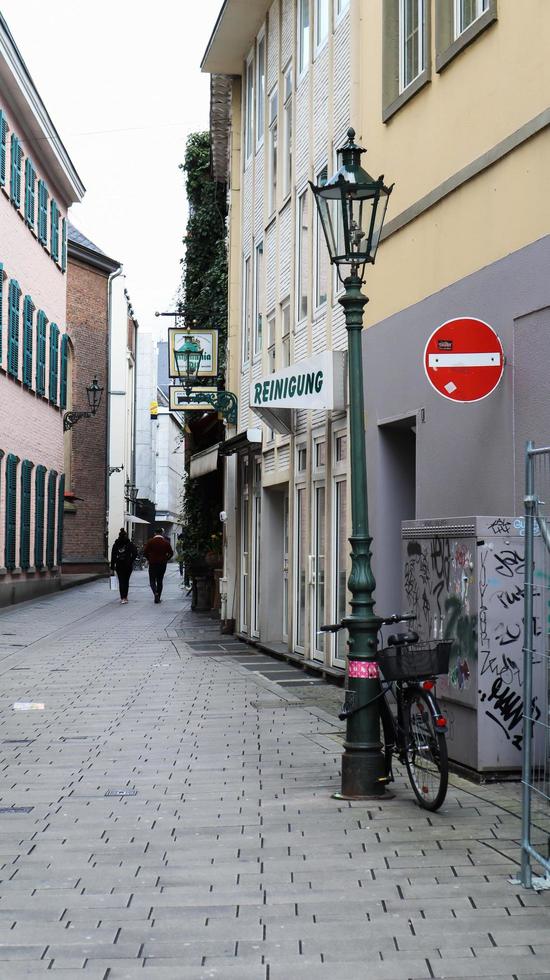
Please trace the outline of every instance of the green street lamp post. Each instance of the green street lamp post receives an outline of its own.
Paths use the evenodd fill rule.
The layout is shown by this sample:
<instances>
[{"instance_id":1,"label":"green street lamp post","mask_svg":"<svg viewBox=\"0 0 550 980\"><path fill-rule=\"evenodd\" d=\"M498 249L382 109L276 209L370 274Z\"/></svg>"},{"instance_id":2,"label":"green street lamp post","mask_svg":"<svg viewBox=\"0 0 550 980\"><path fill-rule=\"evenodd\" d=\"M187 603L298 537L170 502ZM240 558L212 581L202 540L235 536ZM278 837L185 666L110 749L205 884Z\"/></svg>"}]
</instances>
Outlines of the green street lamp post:
<instances>
[{"instance_id":1,"label":"green street lamp post","mask_svg":"<svg viewBox=\"0 0 550 980\"><path fill-rule=\"evenodd\" d=\"M348 336L351 508L352 523L351 546L351 573L347 584L351 593L351 613L342 621L348 632L347 681L347 705L349 711L342 763L342 790L339 798L355 800L383 797L386 791L384 765L380 738L379 698L380 684L376 660L378 631L382 622L374 613L375 580L371 568L371 538L368 525L367 472L364 423L362 348L363 309L369 299L361 292L366 264L374 262L390 193L394 185L386 187L381 176L375 180L361 166L361 156L364 150L355 143L355 131L350 127L347 141L338 152L341 164L336 174L320 186L310 185L314 194L331 261L346 289L339 301L344 309Z\"/></svg>"}]
</instances>

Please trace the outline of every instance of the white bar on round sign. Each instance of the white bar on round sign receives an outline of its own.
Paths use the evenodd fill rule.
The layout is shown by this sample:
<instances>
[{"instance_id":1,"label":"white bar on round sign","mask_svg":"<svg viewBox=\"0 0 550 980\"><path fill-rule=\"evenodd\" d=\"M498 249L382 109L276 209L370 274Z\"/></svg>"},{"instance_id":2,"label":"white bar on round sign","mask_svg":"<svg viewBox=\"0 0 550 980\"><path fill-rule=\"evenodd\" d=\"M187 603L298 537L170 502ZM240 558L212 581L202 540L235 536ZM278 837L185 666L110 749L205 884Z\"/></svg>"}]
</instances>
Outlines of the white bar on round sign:
<instances>
[{"instance_id":1,"label":"white bar on round sign","mask_svg":"<svg viewBox=\"0 0 550 980\"><path fill-rule=\"evenodd\" d=\"M445 353L429 354L428 359L428 366L431 368L454 367L469 367L500 366L501 360L501 356L500 352L486 352L482 353Z\"/></svg>"}]
</instances>

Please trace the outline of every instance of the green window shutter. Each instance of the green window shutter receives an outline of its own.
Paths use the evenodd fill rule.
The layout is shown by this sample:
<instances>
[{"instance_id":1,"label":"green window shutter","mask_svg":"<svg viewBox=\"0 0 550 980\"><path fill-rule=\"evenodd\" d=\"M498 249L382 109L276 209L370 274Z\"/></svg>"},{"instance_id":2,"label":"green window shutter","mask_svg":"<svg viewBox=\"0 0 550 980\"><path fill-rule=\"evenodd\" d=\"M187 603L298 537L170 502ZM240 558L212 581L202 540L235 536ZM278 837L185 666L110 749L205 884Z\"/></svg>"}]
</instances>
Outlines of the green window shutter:
<instances>
[{"instance_id":1,"label":"green window shutter","mask_svg":"<svg viewBox=\"0 0 550 980\"><path fill-rule=\"evenodd\" d=\"M20 521L20 560L19 564L22 570L27 570L30 566L30 535L31 513L31 472L34 464L28 460L23 460L21 467L21 498Z\"/></svg>"},{"instance_id":2,"label":"green window shutter","mask_svg":"<svg viewBox=\"0 0 550 980\"><path fill-rule=\"evenodd\" d=\"M8 127L6 117L4 112L0 109L0 186L4 186L6 178L6 147L7 131Z\"/></svg>"},{"instance_id":3,"label":"green window shutter","mask_svg":"<svg viewBox=\"0 0 550 980\"><path fill-rule=\"evenodd\" d=\"M8 306L8 349L7 372L12 376L18 378L19 350L19 317L20 313L19 308L21 292L18 282L15 280L10 280Z\"/></svg>"},{"instance_id":4,"label":"green window shutter","mask_svg":"<svg viewBox=\"0 0 550 980\"><path fill-rule=\"evenodd\" d=\"M5 514L5 567L9 570L13 570L15 566L16 519L17 503L16 478L17 474L18 457L12 454L8 454L6 462L6 491Z\"/></svg>"},{"instance_id":5,"label":"green window shutter","mask_svg":"<svg viewBox=\"0 0 550 980\"><path fill-rule=\"evenodd\" d=\"M26 157L25 164L25 218L26 222L30 227L34 228L35 218L35 194L36 172L30 159Z\"/></svg>"},{"instance_id":6,"label":"green window shutter","mask_svg":"<svg viewBox=\"0 0 550 980\"><path fill-rule=\"evenodd\" d=\"M42 569L44 566L44 528L45 506L45 480L46 466L40 465L36 467L35 486L35 527L34 550L34 564L37 569Z\"/></svg>"},{"instance_id":7,"label":"green window shutter","mask_svg":"<svg viewBox=\"0 0 550 980\"><path fill-rule=\"evenodd\" d=\"M0 263L0 362L1 364L3 349L3 313L4 293L3 289L4 277L3 263Z\"/></svg>"},{"instance_id":8,"label":"green window shutter","mask_svg":"<svg viewBox=\"0 0 550 980\"><path fill-rule=\"evenodd\" d=\"M23 384L28 387L32 387L32 371L33 349L33 316L34 308L31 297L28 295L24 297L23 316L23 371L22 376Z\"/></svg>"},{"instance_id":9,"label":"green window shutter","mask_svg":"<svg viewBox=\"0 0 550 980\"><path fill-rule=\"evenodd\" d=\"M50 250L52 258L57 262L59 255L59 210L56 201L52 198L50 208Z\"/></svg>"},{"instance_id":10,"label":"green window shutter","mask_svg":"<svg viewBox=\"0 0 550 980\"><path fill-rule=\"evenodd\" d=\"M62 563L63 547L64 510L64 508L65 475L61 474L59 479L58 496L57 525L57 557L56 562L60 568Z\"/></svg>"},{"instance_id":11,"label":"green window shutter","mask_svg":"<svg viewBox=\"0 0 550 980\"><path fill-rule=\"evenodd\" d=\"M56 323L50 323L50 344L49 353L50 357L49 372L49 401L53 404L57 404L58 398L58 377L59 345L59 329Z\"/></svg>"},{"instance_id":12,"label":"green window shutter","mask_svg":"<svg viewBox=\"0 0 550 980\"><path fill-rule=\"evenodd\" d=\"M45 374L46 352L46 339L47 317L43 311L39 310L37 316L37 347L36 370L36 392L40 395L45 395Z\"/></svg>"},{"instance_id":13,"label":"green window shutter","mask_svg":"<svg viewBox=\"0 0 550 980\"><path fill-rule=\"evenodd\" d=\"M59 404L61 409L65 410L67 406L67 391L68 369L69 343L69 339L67 334L63 334L61 337L60 377L60 385Z\"/></svg>"},{"instance_id":14,"label":"green window shutter","mask_svg":"<svg viewBox=\"0 0 550 980\"><path fill-rule=\"evenodd\" d=\"M48 222L47 215L48 192L45 184L43 180L38 180L38 239L43 245L47 245L47 226Z\"/></svg>"},{"instance_id":15,"label":"green window shutter","mask_svg":"<svg viewBox=\"0 0 550 980\"><path fill-rule=\"evenodd\" d=\"M10 182L10 198L14 205L19 209L21 201L21 171L22 151L19 138L14 134L12 134L11 141L11 159Z\"/></svg>"},{"instance_id":16,"label":"green window shutter","mask_svg":"<svg viewBox=\"0 0 550 980\"><path fill-rule=\"evenodd\" d=\"M62 233L61 256L61 267L63 272L65 272L67 267L67 222L64 217L62 220Z\"/></svg>"},{"instance_id":17,"label":"green window shutter","mask_svg":"<svg viewBox=\"0 0 550 980\"><path fill-rule=\"evenodd\" d=\"M46 566L51 569L54 564L55 532L56 502L56 490L57 472L53 470L49 472L47 490L47 518L46 541Z\"/></svg>"}]
</instances>

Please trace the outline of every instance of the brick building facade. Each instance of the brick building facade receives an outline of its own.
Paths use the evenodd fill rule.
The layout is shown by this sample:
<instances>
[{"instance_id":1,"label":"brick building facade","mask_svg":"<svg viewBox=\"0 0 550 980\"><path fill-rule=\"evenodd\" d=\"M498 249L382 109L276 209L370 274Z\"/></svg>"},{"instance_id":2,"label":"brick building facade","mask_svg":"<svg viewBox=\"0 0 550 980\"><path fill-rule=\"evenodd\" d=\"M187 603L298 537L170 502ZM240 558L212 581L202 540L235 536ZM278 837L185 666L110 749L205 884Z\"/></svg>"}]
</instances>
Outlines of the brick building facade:
<instances>
[{"instance_id":1,"label":"brick building facade","mask_svg":"<svg viewBox=\"0 0 550 980\"><path fill-rule=\"evenodd\" d=\"M63 573L106 571L107 546L108 468L108 399L105 395L96 418L82 420L65 434L65 462L66 480ZM111 279L120 273L120 264L106 255L74 227L69 224L68 241L67 297L67 330L71 341L70 408L77 410L87 410L86 387L95 375L107 392L108 380Z\"/></svg>"}]
</instances>

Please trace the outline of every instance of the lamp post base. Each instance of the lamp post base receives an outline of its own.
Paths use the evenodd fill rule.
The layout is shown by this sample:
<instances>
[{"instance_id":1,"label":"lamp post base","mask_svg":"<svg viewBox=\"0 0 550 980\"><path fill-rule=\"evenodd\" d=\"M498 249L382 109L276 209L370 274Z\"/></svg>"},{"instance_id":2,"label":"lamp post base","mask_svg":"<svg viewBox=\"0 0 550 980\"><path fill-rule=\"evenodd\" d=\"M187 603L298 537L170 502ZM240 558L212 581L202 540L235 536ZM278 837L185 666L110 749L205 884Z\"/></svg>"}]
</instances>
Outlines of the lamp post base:
<instances>
[{"instance_id":1,"label":"lamp post base","mask_svg":"<svg viewBox=\"0 0 550 980\"><path fill-rule=\"evenodd\" d=\"M341 792L336 797L349 800L372 799L387 799L391 798L386 788L387 784L385 775L381 775L384 771L383 759L380 752L374 752L370 750L354 750L350 752L345 749L342 758L342 773Z\"/></svg>"}]
</instances>

